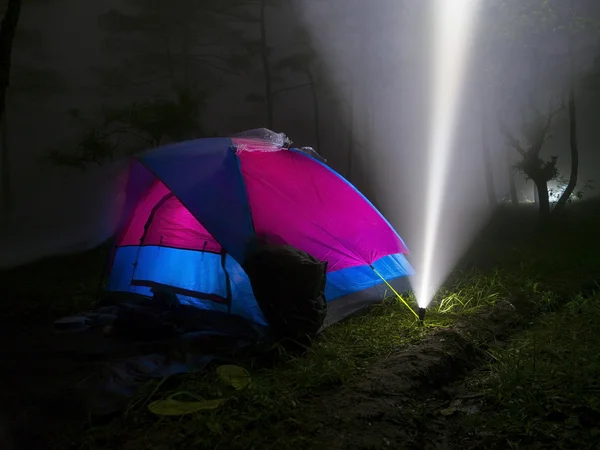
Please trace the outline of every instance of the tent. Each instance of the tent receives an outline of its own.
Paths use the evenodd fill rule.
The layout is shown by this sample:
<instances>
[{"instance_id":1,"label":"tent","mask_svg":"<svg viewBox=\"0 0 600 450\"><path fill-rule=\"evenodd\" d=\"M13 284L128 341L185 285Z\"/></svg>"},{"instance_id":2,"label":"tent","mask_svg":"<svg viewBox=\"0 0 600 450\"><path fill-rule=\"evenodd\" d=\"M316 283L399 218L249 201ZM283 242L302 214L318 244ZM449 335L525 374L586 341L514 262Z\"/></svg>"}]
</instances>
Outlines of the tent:
<instances>
[{"instance_id":1,"label":"tent","mask_svg":"<svg viewBox=\"0 0 600 450\"><path fill-rule=\"evenodd\" d=\"M263 129L227 138L206 138L171 144L139 154L132 162L127 190L127 199L110 264L106 292L127 293L150 298L155 286L168 286L181 304L202 311L241 318L255 326L268 328L268 324L256 300L248 277L242 268L248 243L260 236L266 236L274 242L292 246L327 264L325 295L327 302L326 327L368 305L381 300L391 286L400 291L406 291L413 270L405 258L407 248L392 226L358 190L326 164L312 149L289 148L284 136Z\"/></svg>"}]
</instances>

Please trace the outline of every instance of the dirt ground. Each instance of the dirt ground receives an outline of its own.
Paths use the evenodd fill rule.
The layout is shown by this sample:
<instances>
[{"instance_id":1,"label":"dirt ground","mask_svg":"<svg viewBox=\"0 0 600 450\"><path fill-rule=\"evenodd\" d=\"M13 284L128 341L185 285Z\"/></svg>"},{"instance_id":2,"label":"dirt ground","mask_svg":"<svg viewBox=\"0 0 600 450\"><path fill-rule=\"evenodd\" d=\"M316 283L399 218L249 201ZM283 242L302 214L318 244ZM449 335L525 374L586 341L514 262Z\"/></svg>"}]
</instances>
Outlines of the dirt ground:
<instances>
[{"instance_id":1,"label":"dirt ground","mask_svg":"<svg viewBox=\"0 0 600 450\"><path fill-rule=\"evenodd\" d=\"M452 423L456 416L477 410L478 393L470 392L465 380L471 371L485 362L485 351L491 347L504 345L504 341L528 316L526 309L507 303L494 310L485 313L480 321L459 322L455 327L434 332L422 342L391 355L373 366L361 377L337 390L308 402L300 415L308 419L302 426L302 431L309 439L311 449L359 450L388 448L419 449L463 449L470 448L463 435L456 442L455 427ZM472 327L473 323L479 323L479 328Z\"/></svg>"}]
</instances>

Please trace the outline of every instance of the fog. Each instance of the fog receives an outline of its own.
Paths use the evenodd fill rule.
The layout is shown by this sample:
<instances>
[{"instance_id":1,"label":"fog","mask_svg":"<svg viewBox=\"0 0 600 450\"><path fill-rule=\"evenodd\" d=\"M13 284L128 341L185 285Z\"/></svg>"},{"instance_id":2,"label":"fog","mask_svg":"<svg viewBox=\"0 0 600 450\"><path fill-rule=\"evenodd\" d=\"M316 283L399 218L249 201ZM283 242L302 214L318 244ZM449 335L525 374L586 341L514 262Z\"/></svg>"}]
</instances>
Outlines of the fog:
<instances>
[{"instance_id":1,"label":"fog","mask_svg":"<svg viewBox=\"0 0 600 450\"><path fill-rule=\"evenodd\" d=\"M510 166L519 160L517 152L509 148L499 130L499 116L518 134L520 125L529 118L526 112L531 99L543 114L552 105L563 104L571 80L577 85L578 130L582 161L579 172L581 184L597 176L599 166L597 124L598 93L582 83L581 79L597 68L599 6L589 2L574 2L573 10L565 10L566 2L553 4L554 24L544 30L537 15L542 2L502 2L480 1L474 31L468 43L466 76L462 83L456 121L456 140L452 142L447 184L443 191L441 218L434 253L432 288L438 287L491 213L487 176L492 179L495 200L501 202L508 195ZM422 268L428 189L427 176L433 160L443 155L428 155L431 135L436 132L432 111L435 59L434 8L439 8L440 2L378 1L375 8L372 3L355 0L341 2L303 3L303 20L326 64L328 74L336 81L341 97L356 101L352 122L368 147L361 152L361 165L366 169L369 192L381 209L401 233L412 251L411 260L418 270ZM556 118L555 133L544 146L543 157L558 156L559 172L564 176L570 171L569 139L566 110ZM534 200L533 184L519 174L515 178L522 201ZM583 16L595 25L570 33L560 31L561 23L574 22ZM485 146L490 153L492 173L488 174L485 167ZM569 64L569 39L572 39L573 61Z\"/></svg>"},{"instance_id":2,"label":"fog","mask_svg":"<svg viewBox=\"0 0 600 450\"><path fill-rule=\"evenodd\" d=\"M128 152L119 150L112 161L88 165L85 170L60 166L47 158L52 150L70 151L91 125L100 121L103 109L168 95L175 79L206 91L206 102L199 116L206 134L226 135L255 127L268 127L265 104L251 100L263 89L264 79L259 55L246 49L259 38L259 28L255 21L216 22L202 8L211 9L210 2L173 1L161 9L149 1L135 0L83 2L75 0L25 1L13 54L12 80L7 108L7 132L10 161L11 207L1 210L0 267L7 267L54 254L90 248L111 236L122 204ZM270 63L277 76L273 128L288 135L298 146L312 146L375 203L403 237L418 268L423 237L429 138L431 134L433 2L410 0L298 0L291 2L272 2L265 13ZM460 102L448 184L444 193L441 229L436 248L436 270L441 281L491 212L484 148L489 148L495 200L499 203L509 199L511 165L520 159L516 151L508 147L498 125L499 113L516 135L531 95L542 112L552 102L565 98L569 83L575 79L580 156L579 181L595 179L600 165L598 114L600 95L581 80L597 69L599 6L594 1L576 0L572 16L593 18L573 39L574 64L568 65L568 34L557 27L568 19L553 17L557 29L539 26L537 12L542 1L481 1ZM554 136L545 146L541 157L558 156L558 169L567 177L570 166L567 114L557 115ZM147 24L146 32L106 29L107 13L113 8ZM181 61L173 63L159 45L168 29L175 42L182 30L191 30ZM518 173L514 178L521 201L533 199L533 184ZM315 57L300 59L300 67L278 64L290 56L315 53ZM257 17L260 2L236 9L236 14ZM318 123L310 90L305 86L308 72L313 79L318 106ZM564 2L549 2L559 16ZM76 120L67 112L77 108L80 119ZM235 0L222 1L233 8Z\"/></svg>"}]
</instances>

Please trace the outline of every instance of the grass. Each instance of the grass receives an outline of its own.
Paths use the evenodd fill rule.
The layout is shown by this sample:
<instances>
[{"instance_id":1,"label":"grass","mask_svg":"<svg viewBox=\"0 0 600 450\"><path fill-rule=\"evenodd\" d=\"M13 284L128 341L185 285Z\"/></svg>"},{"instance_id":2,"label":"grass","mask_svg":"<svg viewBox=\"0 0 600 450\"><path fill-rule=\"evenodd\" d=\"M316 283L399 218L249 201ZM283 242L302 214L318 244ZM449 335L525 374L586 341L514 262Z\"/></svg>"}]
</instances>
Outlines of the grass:
<instances>
[{"instance_id":1,"label":"grass","mask_svg":"<svg viewBox=\"0 0 600 450\"><path fill-rule=\"evenodd\" d=\"M156 385L150 385L126 414L106 427L97 428L88 433L85 439L87 448L98 449L120 448L125 449L201 448L252 449L312 448L310 431L304 428L307 413L305 404L356 379L378 361L386 358L410 344L417 344L437 329L452 327L459 320L478 320L478 313L500 304L515 293L538 297L544 300L543 308L551 308L554 304L553 299L539 292L539 285L522 274L515 275L508 271L499 269L489 273L475 273L470 270L455 274L452 284L440 291L427 316L425 327L418 326L413 316L400 301L391 298L367 315L353 318L328 330L301 358L282 352L273 366L264 367L257 361L250 359L240 361L252 374L252 386L240 393L226 391L213 372L202 375L187 376L159 394L155 392ZM213 412L194 415L175 420L154 418L145 408L149 400L171 395L179 391L192 392L205 398L212 398L228 395L232 397L227 406Z\"/></svg>"},{"instance_id":2,"label":"grass","mask_svg":"<svg viewBox=\"0 0 600 450\"><path fill-rule=\"evenodd\" d=\"M596 236L600 224L598 204L591 203L590 210L572 209L573 221L563 222L531 239L529 244L511 249L519 258L507 258L498 266L518 268L510 276L517 278L531 295L543 300L538 316L504 345L487 349L489 361L470 375L460 387L461 391L473 394L476 400L461 406L463 411L473 406L477 412L459 415L455 421L445 425L447 435L461 436L461 449L597 449L600 436L600 361L597 350L600 344L600 242ZM543 243L550 247L545 252Z\"/></svg>"},{"instance_id":3,"label":"grass","mask_svg":"<svg viewBox=\"0 0 600 450\"><path fill-rule=\"evenodd\" d=\"M597 355L600 344L600 291L586 297L577 296L558 311L546 314L532 327L513 338L506 349L490 353L492 360L486 370L478 371L469 381L470 389L486 392L485 405L482 412L466 419L463 425L467 432L477 436L478 448L561 448L595 449L600 438L600 360Z\"/></svg>"},{"instance_id":4,"label":"grass","mask_svg":"<svg viewBox=\"0 0 600 450\"><path fill-rule=\"evenodd\" d=\"M541 445L564 429L571 438L555 438L585 449L597 427L586 430L581 420L588 424L599 407L600 397L596 380L600 366L593 355L600 336L600 316L596 280L600 278L600 248L596 235L600 225L597 203L570 208L569 217L545 230L528 229L531 220L520 212L515 218L505 211L484 230L460 266L437 296L427 315L425 326L418 326L413 316L399 300L391 298L366 315L353 318L326 331L303 355L291 354L276 345L266 353L278 355L267 363L260 355L240 355L239 363L250 371L253 383L243 391L233 391L219 382L214 371L150 383L144 387L124 414L107 424L88 429L83 436L62 435L56 448L121 449L211 448L226 449L312 448L314 437L306 426L310 419L314 400L337 390L357 379L376 364L412 344L418 344L437 330L455 326L458 321L475 325L482 320L480 313L519 299L534 300L540 319L501 350L490 350L490 363L468 379L468 389L483 393L484 414L474 414L458 421L457 430L483 448L501 442L497 448L516 448L532 442ZM35 322L89 307L96 292L104 257L104 250L44 262L2 274L0 279L18 301L3 304L11 320L29 314ZM148 402L178 392L189 392L204 398L228 397L226 406L216 410L174 419L160 419L147 411ZM562 417L557 422L549 421L548 417Z\"/></svg>"},{"instance_id":5,"label":"grass","mask_svg":"<svg viewBox=\"0 0 600 450\"><path fill-rule=\"evenodd\" d=\"M499 276L457 282L461 291L446 298L429 312L425 327L418 326L414 317L399 300L391 298L367 315L353 318L328 330L303 356L294 356L282 351L274 366L263 367L251 358L239 361L251 372L252 385L240 393L230 391L220 384L214 372L184 377L172 387L153 397L157 383L149 385L125 415L108 426L92 430L86 437L87 448L102 449L220 448L235 449L302 448L307 445L306 438L301 431L304 411L300 406L308 401L342 385L355 378L377 361L412 343L417 343L433 330L453 325L458 318L476 314L479 308L488 307L498 300ZM232 396L228 405L212 413L193 415L178 420L158 419L145 410L149 400L167 396L180 391L191 392L204 398L214 398L223 395Z\"/></svg>"}]
</instances>

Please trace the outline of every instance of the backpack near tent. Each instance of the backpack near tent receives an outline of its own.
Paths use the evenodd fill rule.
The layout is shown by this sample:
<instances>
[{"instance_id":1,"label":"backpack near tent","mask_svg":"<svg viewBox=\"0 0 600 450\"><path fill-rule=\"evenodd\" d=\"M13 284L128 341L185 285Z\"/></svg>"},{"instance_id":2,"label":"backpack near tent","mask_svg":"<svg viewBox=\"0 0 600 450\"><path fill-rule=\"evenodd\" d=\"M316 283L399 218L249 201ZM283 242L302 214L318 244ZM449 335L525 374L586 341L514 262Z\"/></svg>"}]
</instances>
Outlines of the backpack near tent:
<instances>
[{"instance_id":1,"label":"backpack near tent","mask_svg":"<svg viewBox=\"0 0 600 450\"><path fill-rule=\"evenodd\" d=\"M127 293L150 299L160 294L197 313L217 328L219 320L227 318L266 330L277 328L280 334L303 321L291 316L300 314L311 332L334 323L368 305L381 300L390 286L406 292L412 269L405 258L406 246L388 222L362 194L314 153L303 149L288 148L285 137L266 130L256 130L229 138L206 138L168 145L139 154L132 162L123 217L110 263L110 272L105 288L109 294Z\"/></svg>"}]
</instances>

